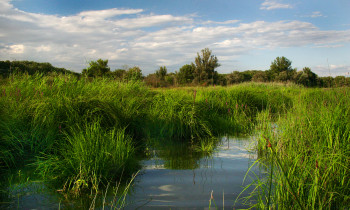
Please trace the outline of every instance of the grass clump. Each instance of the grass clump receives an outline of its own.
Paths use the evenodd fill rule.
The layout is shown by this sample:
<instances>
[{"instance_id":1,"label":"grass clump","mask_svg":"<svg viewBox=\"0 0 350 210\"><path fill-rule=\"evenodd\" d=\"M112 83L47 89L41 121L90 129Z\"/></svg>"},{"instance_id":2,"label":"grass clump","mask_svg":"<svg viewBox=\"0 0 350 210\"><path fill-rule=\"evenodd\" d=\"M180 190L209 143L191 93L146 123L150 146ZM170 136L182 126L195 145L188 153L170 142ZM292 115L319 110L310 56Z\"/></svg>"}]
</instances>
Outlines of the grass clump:
<instances>
[{"instance_id":1,"label":"grass clump","mask_svg":"<svg viewBox=\"0 0 350 210\"><path fill-rule=\"evenodd\" d=\"M97 122L89 124L82 128L78 126L71 128L71 133L66 133L59 150L55 154L49 155L45 155L38 160L37 165L37 169L42 175L50 180L66 181L65 188L74 191L76 194L85 189L92 189L97 192L100 184L105 184L109 181L116 180L124 173L124 175L131 175L138 167L135 157L135 151L132 138L125 134L125 129L114 129L108 130L104 129L98 121Z\"/></svg>"},{"instance_id":2,"label":"grass clump","mask_svg":"<svg viewBox=\"0 0 350 210\"><path fill-rule=\"evenodd\" d=\"M293 98L294 105L285 115L277 120L276 124L272 123L268 112L261 116L261 136L259 140L260 162L267 165L269 174L266 179L258 179L256 189L252 195L259 198L256 203L256 207L263 208L316 209L335 209L348 208L350 204L350 164L349 160L350 154L349 150L350 130L350 110L349 89L304 89Z\"/></svg>"},{"instance_id":3,"label":"grass clump","mask_svg":"<svg viewBox=\"0 0 350 210\"><path fill-rule=\"evenodd\" d=\"M256 127L259 131L258 151L261 158L260 163L265 164L269 175L267 179L261 179L256 182L258 186L254 192L258 192L256 207L303 208L337 208L349 205L349 163L350 105L349 88L327 89L308 89L297 86L249 83L227 87L198 87L171 89L152 90L137 82L123 83L104 78L88 79L62 75L54 76L32 75L14 75L0 86L0 168L7 169L13 168L24 160L36 166L39 173L47 180L56 181L59 187L78 194L87 190L97 191L101 185L123 177L130 177L138 168L138 156L144 155L149 138L165 145L172 143L185 145L190 148L189 154L201 157L202 153L210 154L216 147L216 136L249 133ZM177 165L177 161L169 158L169 164L182 169L186 166ZM196 163L188 163L188 168L196 168Z\"/></svg>"}]
</instances>

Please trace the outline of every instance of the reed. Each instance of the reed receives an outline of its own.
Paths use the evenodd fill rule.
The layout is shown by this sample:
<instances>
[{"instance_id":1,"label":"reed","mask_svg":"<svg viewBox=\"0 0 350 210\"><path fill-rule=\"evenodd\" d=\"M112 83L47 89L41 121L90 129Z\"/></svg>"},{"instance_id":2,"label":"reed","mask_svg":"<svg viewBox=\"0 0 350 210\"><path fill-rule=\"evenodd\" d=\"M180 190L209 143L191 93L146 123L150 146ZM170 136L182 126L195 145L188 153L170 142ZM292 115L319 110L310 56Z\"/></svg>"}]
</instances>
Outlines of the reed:
<instances>
[{"instance_id":1,"label":"reed","mask_svg":"<svg viewBox=\"0 0 350 210\"><path fill-rule=\"evenodd\" d=\"M254 205L260 208L319 209L341 209L350 207L350 183L349 179L350 169L349 154L350 111L349 88L340 88L338 89L303 89L293 97L293 106L285 115L280 117L273 123L270 113L266 112L260 116L258 149L261 158L258 162L265 165L269 175L264 178L255 178L255 189L249 198L258 198Z\"/></svg>"},{"instance_id":2,"label":"reed","mask_svg":"<svg viewBox=\"0 0 350 210\"><path fill-rule=\"evenodd\" d=\"M247 83L228 87L196 87L172 89L150 89L138 82L124 83L105 78L87 79L64 75L48 76L38 74L33 76L23 75L13 75L4 83L0 84L0 166L4 171L17 166L24 160L37 167L37 171L47 180L55 180L60 188L66 187L67 191L80 192L98 190L100 186L122 177L129 177L138 170L138 156L144 155L149 138L161 142L180 142L198 152L210 153L215 147L216 137L221 135L248 134L257 128L259 161L269 173L268 179L258 179L254 196L256 207L302 208L337 208L349 205L349 165L350 100L348 88L326 89L308 89L293 85ZM266 147L268 139L272 147Z\"/></svg>"}]
</instances>

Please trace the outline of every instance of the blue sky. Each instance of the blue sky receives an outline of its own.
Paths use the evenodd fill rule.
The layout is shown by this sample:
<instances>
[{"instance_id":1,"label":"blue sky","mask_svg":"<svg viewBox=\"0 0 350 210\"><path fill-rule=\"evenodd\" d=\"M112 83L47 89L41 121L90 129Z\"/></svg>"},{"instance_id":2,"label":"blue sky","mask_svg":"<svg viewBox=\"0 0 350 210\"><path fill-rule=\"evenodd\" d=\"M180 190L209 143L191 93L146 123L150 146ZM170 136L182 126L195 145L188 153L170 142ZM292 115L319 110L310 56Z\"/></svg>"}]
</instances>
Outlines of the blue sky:
<instances>
[{"instance_id":1,"label":"blue sky","mask_svg":"<svg viewBox=\"0 0 350 210\"><path fill-rule=\"evenodd\" d=\"M229 73L236 70L241 71L251 69L266 70L277 56L284 56L292 61L292 66L300 70L305 66L309 67L320 76L348 75L350 71L350 0L344 0L192 0L168 0L100 0L0 0L0 60L32 60L40 62L49 62L56 66L63 67L79 72L86 67L88 61L100 58L107 59L112 70L124 66L139 66L145 75L152 73L161 66L167 66L169 72L177 71L182 65L193 62L197 52L208 47L218 58L222 66L217 69L221 73Z\"/></svg>"}]
</instances>

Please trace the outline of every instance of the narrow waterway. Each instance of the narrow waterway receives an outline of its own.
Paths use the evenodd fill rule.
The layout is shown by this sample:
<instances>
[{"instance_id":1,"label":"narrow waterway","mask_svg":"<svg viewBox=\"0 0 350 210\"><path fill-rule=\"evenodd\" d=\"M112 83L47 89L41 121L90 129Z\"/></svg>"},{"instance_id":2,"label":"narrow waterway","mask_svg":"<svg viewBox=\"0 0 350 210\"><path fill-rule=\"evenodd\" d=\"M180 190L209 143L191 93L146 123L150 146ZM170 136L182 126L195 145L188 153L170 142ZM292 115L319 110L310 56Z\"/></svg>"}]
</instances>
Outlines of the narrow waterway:
<instances>
[{"instance_id":1,"label":"narrow waterway","mask_svg":"<svg viewBox=\"0 0 350 210\"><path fill-rule=\"evenodd\" d=\"M256 159L256 152L249 152L254 140L249 137L238 138L236 137L223 137L212 154L207 155L184 146L179 145L154 147L149 150L148 158L142 161L143 167L136 178L131 188L126 200L126 209L206 209L210 207L216 207L222 209L223 206L229 209L246 207L239 203L235 203L236 198L243 190L243 180L249 167L253 164ZM113 195L103 194L98 195L93 204L93 196L77 199L68 199L55 190L48 189L43 182L37 181L31 177L23 171L17 172L13 176L14 178L7 188L7 193L2 193L0 205L0 209L88 209L93 206L97 209L108 209L112 207L107 203L114 199ZM259 169L252 169L252 172L259 174ZM244 184L249 184L249 177ZM248 191L241 196L247 196ZM210 204L211 194L213 197Z\"/></svg>"},{"instance_id":2,"label":"narrow waterway","mask_svg":"<svg viewBox=\"0 0 350 210\"><path fill-rule=\"evenodd\" d=\"M243 206L239 204L234 204L236 198L242 191L243 187L242 183L248 169L256 159L256 153L249 152L253 142L251 138L230 138L224 137L221 141L213 154L209 156L199 157L193 153L189 154L179 148L174 148L178 151L155 152L154 157L148 160L143 162L144 168L141 175L137 177L133 193L129 200L135 202L128 205L126 209L133 209L137 208L144 209L187 209L197 209L209 208L211 195L212 193L214 200L211 201L211 207L217 207L238 208ZM248 179L245 184L249 183ZM171 157L167 157L170 153ZM242 196L248 195L244 193Z\"/></svg>"}]
</instances>

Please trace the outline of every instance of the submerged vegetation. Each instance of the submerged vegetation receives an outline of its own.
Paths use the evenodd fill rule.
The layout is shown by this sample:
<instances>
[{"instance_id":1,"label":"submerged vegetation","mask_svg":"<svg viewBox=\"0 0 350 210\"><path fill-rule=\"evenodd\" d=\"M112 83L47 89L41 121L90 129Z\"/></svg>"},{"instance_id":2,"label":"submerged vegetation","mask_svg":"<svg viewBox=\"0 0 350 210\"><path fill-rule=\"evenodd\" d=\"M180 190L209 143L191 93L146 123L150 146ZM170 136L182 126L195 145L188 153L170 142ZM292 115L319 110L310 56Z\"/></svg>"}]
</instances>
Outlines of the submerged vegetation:
<instances>
[{"instance_id":1,"label":"submerged vegetation","mask_svg":"<svg viewBox=\"0 0 350 210\"><path fill-rule=\"evenodd\" d=\"M130 178L140 169L139 158L147 155L148 147L151 140L163 146L163 142L179 143L196 152L210 153L214 150L218 135L255 134L258 140L257 150L260 158L257 163L266 166L267 176L253 182L254 189L249 199L250 205L260 208L293 208L297 209L322 208L330 209L350 206L350 161L350 105L349 88L319 89L306 88L293 84L263 83L247 83L226 87L185 87L169 89L151 89L135 78L125 82L106 77L89 78L85 77L81 78L71 74L45 75L12 74L9 78L0 84L0 173L4 173L11 168L20 167L21 163L28 164L35 168L37 174L57 189L77 195L87 191L97 192L111 181ZM177 163L169 160L168 163L181 168ZM164 76L165 68L158 73Z\"/></svg>"}]
</instances>

